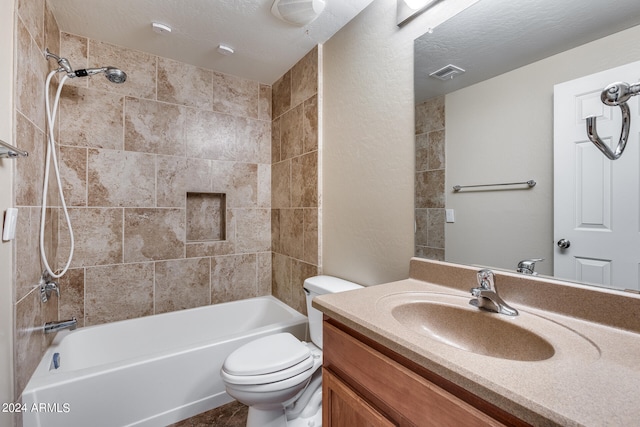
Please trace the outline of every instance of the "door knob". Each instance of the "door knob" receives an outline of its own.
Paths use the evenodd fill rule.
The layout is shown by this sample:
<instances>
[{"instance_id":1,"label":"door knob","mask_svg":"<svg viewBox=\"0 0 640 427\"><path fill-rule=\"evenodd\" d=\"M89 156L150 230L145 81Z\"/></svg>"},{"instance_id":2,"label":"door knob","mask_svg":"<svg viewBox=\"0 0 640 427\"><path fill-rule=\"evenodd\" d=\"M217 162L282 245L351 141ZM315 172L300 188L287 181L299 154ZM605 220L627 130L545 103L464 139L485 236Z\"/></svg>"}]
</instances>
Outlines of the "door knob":
<instances>
[{"instance_id":1,"label":"door knob","mask_svg":"<svg viewBox=\"0 0 640 427\"><path fill-rule=\"evenodd\" d=\"M557 243L557 246L562 249L566 249L566 248L570 247L571 243L569 240L564 239L560 239Z\"/></svg>"}]
</instances>

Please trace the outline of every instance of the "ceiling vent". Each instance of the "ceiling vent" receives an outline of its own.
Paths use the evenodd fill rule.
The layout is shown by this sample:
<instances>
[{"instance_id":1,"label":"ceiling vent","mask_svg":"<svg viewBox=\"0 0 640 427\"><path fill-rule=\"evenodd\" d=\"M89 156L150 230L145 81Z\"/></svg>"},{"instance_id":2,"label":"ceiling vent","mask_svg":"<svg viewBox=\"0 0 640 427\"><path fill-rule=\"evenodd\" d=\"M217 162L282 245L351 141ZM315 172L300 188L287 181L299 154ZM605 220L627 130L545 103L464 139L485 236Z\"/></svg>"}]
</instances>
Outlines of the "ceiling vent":
<instances>
[{"instance_id":1,"label":"ceiling vent","mask_svg":"<svg viewBox=\"0 0 640 427\"><path fill-rule=\"evenodd\" d=\"M429 74L430 77L433 77L444 81L453 79L455 77L465 72L465 70L461 68L451 64L449 64Z\"/></svg>"},{"instance_id":2,"label":"ceiling vent","mask_svg":"<svg viewBox=\"0 0 640 427\"><path fill-rule=\"evenodd\" d=\"M297 26L304 26L312 22L321 14L325 7L325 0L275 0L270 12L278 18L290 24Z\"/></svg>"}]
</instances>

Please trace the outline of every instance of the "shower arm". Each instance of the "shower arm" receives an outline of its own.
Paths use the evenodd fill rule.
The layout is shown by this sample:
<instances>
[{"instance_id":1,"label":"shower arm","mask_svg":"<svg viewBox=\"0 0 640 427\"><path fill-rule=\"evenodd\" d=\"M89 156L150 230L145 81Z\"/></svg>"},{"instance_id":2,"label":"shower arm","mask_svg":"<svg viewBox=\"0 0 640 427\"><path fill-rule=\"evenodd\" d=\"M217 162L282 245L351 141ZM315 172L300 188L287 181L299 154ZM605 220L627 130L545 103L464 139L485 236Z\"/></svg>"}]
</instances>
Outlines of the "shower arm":
<instances>
[{"instance_id":1,"label":"shower arm","mask_svg":"<svg viewBox=\"0 0 640 427\"><path fill-rule=\"evenodd\" d=\"M629 107L626 101L632 96L640 94L640 83L630 85L623 82L618 82L609 85L601 92L601 101L608 106L619 106L622 114L622 125L620 137L615 152L598 136L596 122L597 117L591 116L586 118L586 130L590 141L610 160L616 160L622 156L628 140L631 119Z\"/></svg>"}]
</instances>

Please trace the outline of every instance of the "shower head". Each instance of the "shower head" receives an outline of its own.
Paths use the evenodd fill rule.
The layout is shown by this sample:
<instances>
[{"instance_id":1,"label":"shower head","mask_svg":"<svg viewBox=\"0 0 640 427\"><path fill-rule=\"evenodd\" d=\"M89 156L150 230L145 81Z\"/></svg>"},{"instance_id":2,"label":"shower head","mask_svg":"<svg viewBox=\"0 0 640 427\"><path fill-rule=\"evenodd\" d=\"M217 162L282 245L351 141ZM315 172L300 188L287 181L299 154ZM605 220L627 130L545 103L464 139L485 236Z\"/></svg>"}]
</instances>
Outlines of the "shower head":
<instances>
[{"instance_id":1,"label":"shower head","mask_svg":"<svg viewBox=\"0 0 640 427\"><path fill-rule=\"evenodd\" d=\"M106 78L111 82L118 84L126 82L127 77L126 73L121 70L111 66L96 68L80 69L74 71L69 62L66 58L59 57L58 55L51 53L46 47L45 52L45 56L47 59L54 58L58 63L60 67L56 72L65 72L69 78L84 77L95 74L104 73Z\"/></svg>"},{"instance_id":2,"label":"shower head","mask_svg":"<svg viewBox=\"0 0 640 427\"><path fill-rule=\"evenodd\" d=\"M77 70L69 74L69 77L83 77L96 74L104 73L106 78L111 82L117 84L124 83L127 77L126 73L121 70L114 67L108 66L109 67L95 68L83 69Z\"/></svg>"}]
</instances>

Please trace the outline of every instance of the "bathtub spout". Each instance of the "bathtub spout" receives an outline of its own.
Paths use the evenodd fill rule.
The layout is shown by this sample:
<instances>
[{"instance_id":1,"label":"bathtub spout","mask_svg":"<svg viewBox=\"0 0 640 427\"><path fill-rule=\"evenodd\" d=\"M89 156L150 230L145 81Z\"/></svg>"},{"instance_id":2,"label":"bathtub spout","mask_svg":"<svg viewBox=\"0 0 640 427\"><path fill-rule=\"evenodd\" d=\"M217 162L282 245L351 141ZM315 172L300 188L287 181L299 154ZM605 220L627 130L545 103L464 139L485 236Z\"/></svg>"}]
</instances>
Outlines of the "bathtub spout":
<instances>
[{"instance_id":1,"label":"bathtub spout","mask_svg":"<svg viewBox=\"0 0 640 427\"><path fill-rule=\"evenodd\" d=\"M77 321L75 317L72 317L72 319L63 321L53 322L46 322L43 328L45 334L54 333L64 329L74 330L77 326Z\"/></svg>"}]
</instances>

